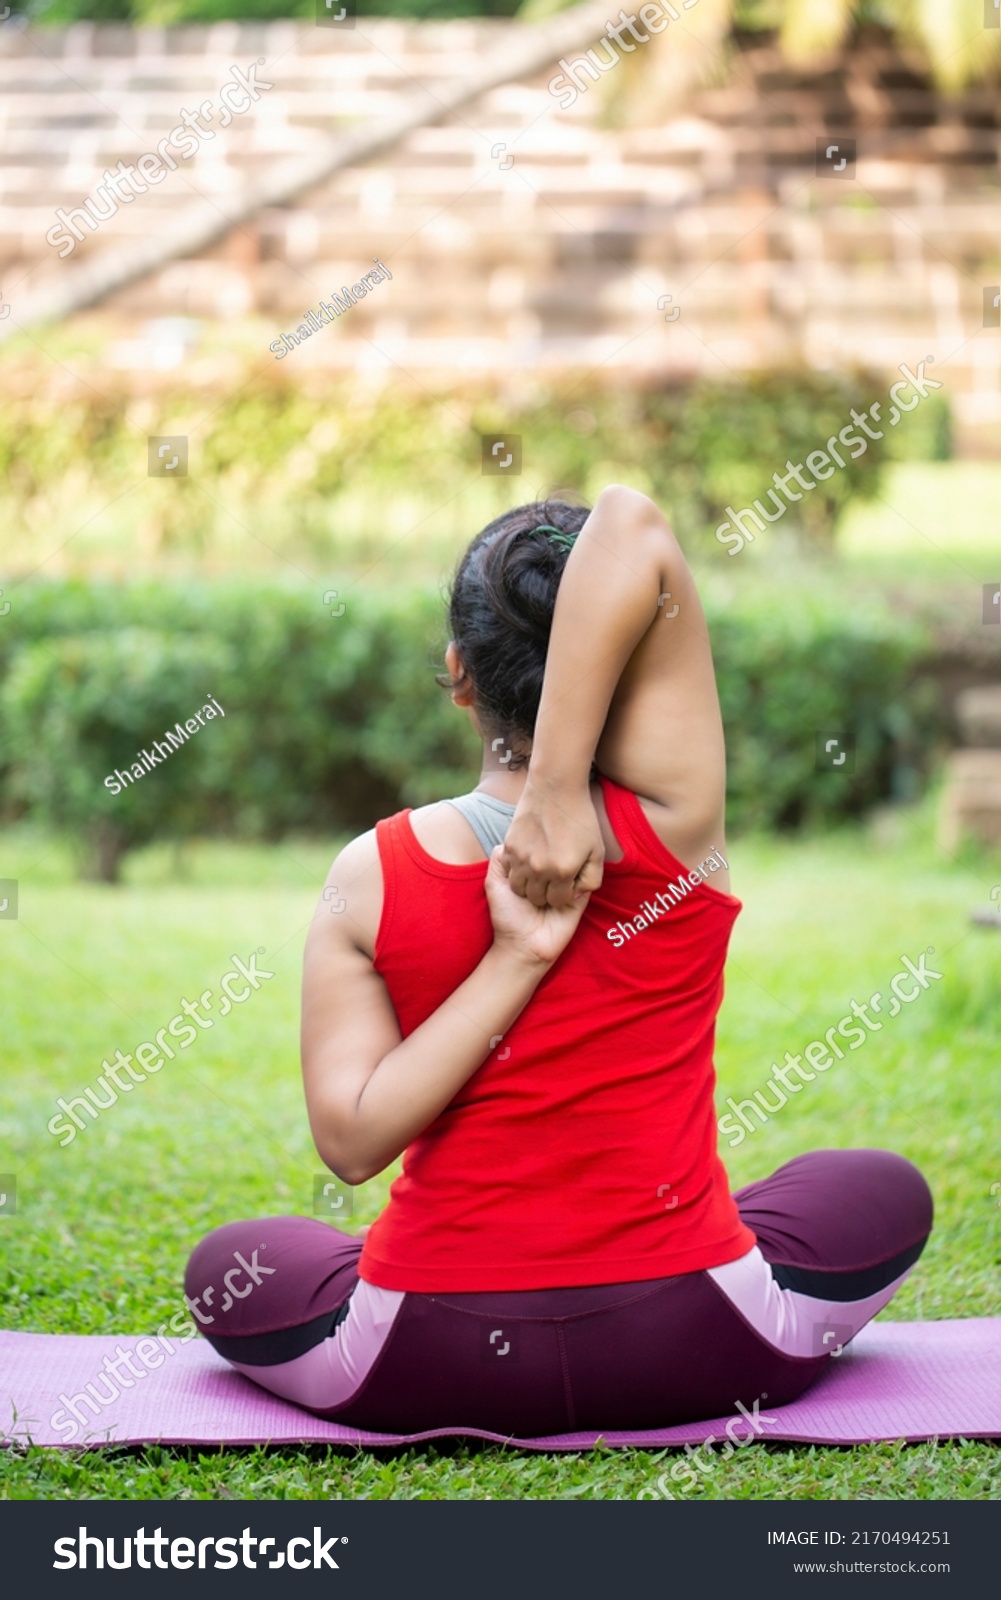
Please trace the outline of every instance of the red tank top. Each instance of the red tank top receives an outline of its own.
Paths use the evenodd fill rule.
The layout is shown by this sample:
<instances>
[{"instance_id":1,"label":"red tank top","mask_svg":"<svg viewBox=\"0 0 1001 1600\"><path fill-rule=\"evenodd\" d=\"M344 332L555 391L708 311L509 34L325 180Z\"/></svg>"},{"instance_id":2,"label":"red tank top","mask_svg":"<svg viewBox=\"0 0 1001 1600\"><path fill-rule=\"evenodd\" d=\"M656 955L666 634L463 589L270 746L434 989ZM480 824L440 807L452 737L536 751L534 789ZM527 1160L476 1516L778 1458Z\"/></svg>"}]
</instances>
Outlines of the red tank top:
<instances>
[{"instance_id":1,"label":"red tank top","mask_svg":"<svg viewBox=\"0 0 1001 1600\"><path fill-rule=\"evenodd\" d=\"M648 1280L723 1265L752 1249L756 1236L741 1222L717 1151L713 1051L728 940L741 902L713 887L708 860L691 873L659 842L633 793L602 778L605 807L624 858L608 863L570 944L539 985L524 1011L443 1113L407 1148L387 1206L366 1237L360 1261L361 1278L389 1289L429 1293L521 1290ZM487 863L445 864L427 854L412 831L409 809L376 825L385 899L374 956L406 1038L474 970L493 940L484 884Z\"/></svg>"}]
</instances>

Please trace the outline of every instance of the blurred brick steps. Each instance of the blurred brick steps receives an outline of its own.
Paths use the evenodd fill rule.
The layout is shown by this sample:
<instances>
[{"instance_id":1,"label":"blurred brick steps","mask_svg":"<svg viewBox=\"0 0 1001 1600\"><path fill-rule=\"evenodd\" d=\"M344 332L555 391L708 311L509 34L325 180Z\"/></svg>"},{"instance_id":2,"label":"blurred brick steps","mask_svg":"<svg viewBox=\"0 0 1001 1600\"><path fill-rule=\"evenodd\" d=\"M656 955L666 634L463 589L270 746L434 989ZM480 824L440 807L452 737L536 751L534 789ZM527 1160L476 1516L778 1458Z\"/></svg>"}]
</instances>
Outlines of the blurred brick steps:
<instances>
[{"instance_id":1,"label":"blurred brick steps","mask_svg":"<svg viewBox=\"0 0 1001 1600\"><path fill-rule=\"evenodd\" d=\"M978 748L954 751L948 758L938 826L938 841L942 849L953 855L967 836L991 850L1001 844L1001 749Z\"/></svg>"},{"instance_id":2,"label":"blurred brick steps","mask_svg":"<svg viewBox=\"0 0 1001 1600\"><path fill-rule=\"evenodd\" d=\"M662 126L618 128L604 124L599 84L563 112L545 89L550 74L501 86L441 124L416 129L385 156L346 170L286 205L269 205L193 262L173 262L104 302L99 315L130 325L175 312L209 318L256 312L281 328L377 255L389 262L394 280L295 360L445 368L455 360L517 369L603 360L609 373L637 362L668 372L760 365L801 354L820 365L851 361L893 368L930 352L954 362L948 385L963 425L1000 421L1001 332L981 328L981 289L1001 278L998 96L984 88L947 100L879 38L810 72L789 70L766 40L744 49L731 82L696 92ZM0 283L9 302L61 269L45 238L57 207L78 207L119 159L134 162L226 82L230 67L266 59L257 76L275 86L134 205L125 204L73 253L73 264L160 229L202 193L222 211L244 183L337 131L393 116L419 83L431 90L463 80L509 44L514 24L492 20L413 24L369 19L345 32L292 22L162 30L86 24L32 38L0 27ZM831 130L858 140L855 183L815 176L815 141ZM655 301L669 292L682 317L667 327ZM377 328L389 342L382 355L370 348Z\"/></svg>"}]
</instances>

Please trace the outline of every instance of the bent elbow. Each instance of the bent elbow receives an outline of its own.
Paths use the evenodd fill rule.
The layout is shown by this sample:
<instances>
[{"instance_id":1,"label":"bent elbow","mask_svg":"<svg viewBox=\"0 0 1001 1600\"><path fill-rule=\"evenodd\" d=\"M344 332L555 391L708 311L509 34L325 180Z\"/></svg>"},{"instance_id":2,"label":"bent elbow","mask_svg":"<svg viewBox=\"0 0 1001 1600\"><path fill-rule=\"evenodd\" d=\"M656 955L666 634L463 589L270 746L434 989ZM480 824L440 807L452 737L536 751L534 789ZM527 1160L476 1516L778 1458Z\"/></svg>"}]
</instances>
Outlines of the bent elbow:
<instances>
[{"instance_id":1,"label":"bent elbow","mask_svg":"<svg viewBox=\"0 0 1001 1600\"><path fill-rule=\"evenodd\" d=\"M644 492L619 483L612 483L604 487L600 492L596 503L622 511L627 511L633 515L662 518L662 514L654 501Z\"/></svg>"},{"instance_id":2,"label":"bent elbow","mask_svg":"<svg viewBox=\"0 0 1001 1600\"><path fill-rule=\"evenodd\" d=\"M367 1182L385 1169L401 1150L387 1147L382 1129L371 1127L371 1118L359 1114L359 1107L355 1099L342 1094L315 1094L307 1100L311 1129L316 1150L324 1165L346 1185L353 1188Z\"/></svg>"},{"instance_id":3,"label":"bent elbow","mask_svg":"<svg viewBox=\"0 0 1001 1600\"><path fill-rule=\"evenodd\" d=\"M659 538L667 537L676 544L676 539L668 521L661 510L651 498L642 492L620 484L607 485L600 493L595 507L613 516L624 525L644 534L652 534Z\"/></svg>"},{"instance_id":4,"label":"bent elbow","mask_svg":"<svg viewBox=\"0 0 1001 1600\"><path fill-rule=\"evenodd\" d=\"M346 1185L351 1188L356 1188L369 1181L378 1174L379 1168L370 1166L363 1166L348 1164L343 1164L337 1174Z\"/></svg>"},{"instance_id":5,"label":"bent elbow","mask_svg":"<svg viewBox=\"0 0 1001 1600\"><path fill-rule=\"evenodd\" d=\"M329 1140L317 1140L317 1150L325 1166L345 1185L350 1188L355 1188L367 1182L382 1170L382 1166L363 1159L359 1152L346 1149L341 1145L332 1144Z\"/></svg>"},{"instance_id":6,"label":"bent elbow","mask_svg":"<svg viewBox=\"0 0 1001 1600\"><path fill-rule=\"evenodd\" d=\"M369 1166L361 1163L347 1154L321 1149L320 1154L325 1166L346 1186L353 1189L370 1180L377 1173Z\"/></svg>"}]
</instances>

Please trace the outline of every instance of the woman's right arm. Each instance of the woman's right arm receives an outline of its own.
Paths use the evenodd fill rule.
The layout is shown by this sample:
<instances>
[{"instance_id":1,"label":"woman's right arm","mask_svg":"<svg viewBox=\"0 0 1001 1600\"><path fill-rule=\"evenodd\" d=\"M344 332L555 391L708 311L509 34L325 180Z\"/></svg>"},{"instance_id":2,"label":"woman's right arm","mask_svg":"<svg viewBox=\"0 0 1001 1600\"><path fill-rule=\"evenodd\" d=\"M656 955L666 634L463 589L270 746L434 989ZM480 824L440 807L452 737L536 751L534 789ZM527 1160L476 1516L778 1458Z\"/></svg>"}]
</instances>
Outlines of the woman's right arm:
<instances>
[{"instance_id":1,"label":"woman's right arm","mask_svg":"<svg viewBox=\"0 0 1001 1600\"><path fill-rule=\"evenodd\" d=\"M486 890L494 931L493 943L465 981L404 1040L384 981L372 961L374 885L381 883L379 854L371 833L351 843L334 862L328 882L337 900L321 900L307 938L303 984L301 1047L306 1100L315 1144L323 1161L348 1184L362 1183L382 1170L442 1112L487 1057L494 1041L509 1029L571 937L586 904L586 895L564 910L538 910L512 892L496 849L488 866Z\"/></svg>"}]
</instances>

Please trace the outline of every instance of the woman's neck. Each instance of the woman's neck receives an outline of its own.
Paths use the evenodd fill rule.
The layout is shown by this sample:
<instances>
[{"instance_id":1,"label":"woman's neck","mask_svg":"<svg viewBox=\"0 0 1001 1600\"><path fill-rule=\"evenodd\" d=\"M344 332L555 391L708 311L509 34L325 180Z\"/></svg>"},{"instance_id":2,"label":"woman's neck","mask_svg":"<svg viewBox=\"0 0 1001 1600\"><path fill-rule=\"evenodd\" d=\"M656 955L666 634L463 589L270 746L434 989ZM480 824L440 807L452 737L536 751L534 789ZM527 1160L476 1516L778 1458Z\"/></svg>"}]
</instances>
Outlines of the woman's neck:
<instances>
[{"instance_id":1,"label":"woman's neck","mask_svg":"<svg viewBox=\"0 0 1001 1600\"><path fill-rule=\"evenodd\" d=\"M521 798L529 773L528 765L513 770L499 758L508 753L509 747L498 744L496 750L484 741L481 770L476 790L500 801L516 805ZM597 775L592 766L590 780L593 785ZM530 749L525 754L530 755Z\"/></svg>"},{"instance_id":2,"label":"woman's neck","mask_svg":"<svg viewBox=\"0 0 1001 1600\"><path fill-rule=\"evenodd\" d=\"M484 741L481 771L476 790L502 802L517 805L524 788L528 773L527 766L518 767L513 772L502 758L506 755L510 761L510 748L494 740L494 747Z\"/></svg>"}]
</instances>

